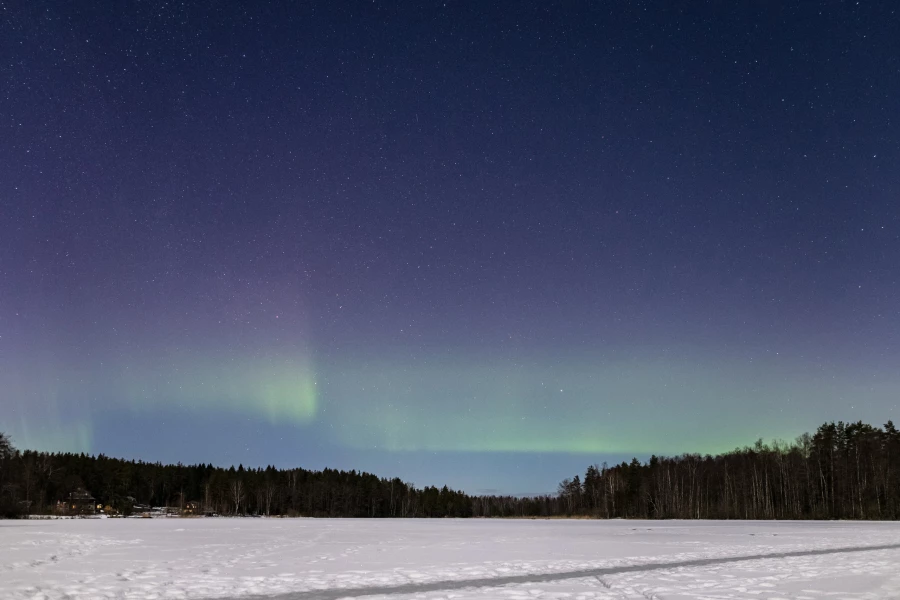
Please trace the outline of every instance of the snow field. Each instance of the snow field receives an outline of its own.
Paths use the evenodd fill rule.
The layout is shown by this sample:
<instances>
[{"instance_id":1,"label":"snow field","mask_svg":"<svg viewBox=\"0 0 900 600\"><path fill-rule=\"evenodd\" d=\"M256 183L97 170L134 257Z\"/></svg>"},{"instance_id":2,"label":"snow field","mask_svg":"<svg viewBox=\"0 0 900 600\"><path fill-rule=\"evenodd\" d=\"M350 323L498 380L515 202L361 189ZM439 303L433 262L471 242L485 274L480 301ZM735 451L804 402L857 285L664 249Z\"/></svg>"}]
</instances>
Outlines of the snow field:
<instances>
[{"instance_id":1,"label":"snow field","mask_svg":"<svg viewBox=\"0 0 900 600\"><path fill-rule=\"evenodd\" d=\"M611 600L740 599L900 599L900 524L882 523L643 521L199 519L130 519L0 522L0 598L12 600L172 599L278 597L282 600L337 600L344 597L490 599L607 599ZM849 549L833 553L816 552Z\"/></svg>"}]
</instances>

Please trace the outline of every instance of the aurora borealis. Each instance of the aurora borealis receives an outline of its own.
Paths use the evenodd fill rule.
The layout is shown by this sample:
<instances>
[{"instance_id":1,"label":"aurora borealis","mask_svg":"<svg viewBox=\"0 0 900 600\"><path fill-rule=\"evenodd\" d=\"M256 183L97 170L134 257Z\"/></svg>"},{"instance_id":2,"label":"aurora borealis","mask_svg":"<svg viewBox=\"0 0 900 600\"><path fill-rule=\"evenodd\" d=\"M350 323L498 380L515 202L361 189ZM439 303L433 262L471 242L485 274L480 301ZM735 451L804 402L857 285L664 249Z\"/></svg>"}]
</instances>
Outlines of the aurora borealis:
<instances>
[{"instance_id":1,"label":"aurora borealis","mask_svg":"<svg viewBox=\"0 0 900 600\"><path fill-rule=\"evenodd\" d=\"M791 438L827 420L896 421L900 393L900 70L897 8L890 2L744 4L533 3L220 3L208 5L39 2L0 4L0 427L21 447L85 451L151 460L361 469L427 484L518 493L551 491L562 476L591 462L673 453L721 451L769 438Z\"/></svg>"}]
</instances>

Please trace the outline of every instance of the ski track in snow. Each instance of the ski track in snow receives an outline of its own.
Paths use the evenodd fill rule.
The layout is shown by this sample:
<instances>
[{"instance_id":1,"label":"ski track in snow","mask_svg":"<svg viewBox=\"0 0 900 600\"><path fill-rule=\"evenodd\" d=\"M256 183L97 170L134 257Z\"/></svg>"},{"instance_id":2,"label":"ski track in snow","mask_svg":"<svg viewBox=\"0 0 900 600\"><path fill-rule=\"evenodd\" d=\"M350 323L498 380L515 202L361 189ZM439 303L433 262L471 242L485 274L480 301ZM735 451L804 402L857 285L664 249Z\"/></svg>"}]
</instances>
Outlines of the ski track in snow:
<instances>
[{"instance_id":1,"label":"ski track in snow","mask_svg":"<svg viewBox=\"0 0 900 600\"><path fill-rule=\"evenodd\" d=\"M836 599L900 599L900 523L815 522L416 520L206 519L30 521L0 521L0 599L23 600L270 598L281 600L337 600L341 598L492 599L642 600L731 599L803 600Z\"/></svg>"}]
</instances>

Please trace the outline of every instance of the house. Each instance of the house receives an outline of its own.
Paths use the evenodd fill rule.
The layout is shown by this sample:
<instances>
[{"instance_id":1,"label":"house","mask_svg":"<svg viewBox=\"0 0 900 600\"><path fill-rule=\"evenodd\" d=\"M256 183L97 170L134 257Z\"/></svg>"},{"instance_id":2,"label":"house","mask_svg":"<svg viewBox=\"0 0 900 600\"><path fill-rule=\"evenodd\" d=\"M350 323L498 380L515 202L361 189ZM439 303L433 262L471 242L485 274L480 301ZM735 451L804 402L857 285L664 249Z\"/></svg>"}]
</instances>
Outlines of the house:
<instances>
[{"instance_id":1,"label":"house","mask_svg":"<svg viewBox=\"0 0 900 600\"><path fill-rule=\"evenodd\" d=\"M71 515L81 515L94 514L98 511L98 502L86 489L80 488L69 494L68 498L65 504L65 512ZM100 504L99 508L103 508Z\"/></svg>"},{"instance_id":2,"label":"house","mask_svg":"<svg viewBox=\"0 0 900 600\"><path fill-rule=\"evenodd\" d=\"M183 516L192 516L205 514L204 513L200 502L196 501L192 501L185 503L182 513Z\"/></svg>"}]
</instances>

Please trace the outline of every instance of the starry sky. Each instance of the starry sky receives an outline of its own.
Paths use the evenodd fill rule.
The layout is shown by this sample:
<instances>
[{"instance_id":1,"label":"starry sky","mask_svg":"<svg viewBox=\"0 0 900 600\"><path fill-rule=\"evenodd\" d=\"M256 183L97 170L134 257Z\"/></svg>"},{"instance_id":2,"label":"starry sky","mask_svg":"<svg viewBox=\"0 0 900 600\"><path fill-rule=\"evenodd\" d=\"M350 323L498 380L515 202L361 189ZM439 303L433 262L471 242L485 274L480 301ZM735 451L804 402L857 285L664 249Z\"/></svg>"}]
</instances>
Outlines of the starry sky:
<instances>
[{"instance_id":1,"label":"starry sky","mask_svg":"<svg viewBox=\"0 0 900 600\"><path fill-rule=\"evenodd\" d=\"M895 2L553 2L236 2L0 0L0 424L19 447L94 452L150 460L356 469L474 492L540 493L592 463L659 454L724 451L763 438L791 439L827 420L864 420L878 425L900 416L900 13Z\"/></svg>"}]
</instances>

